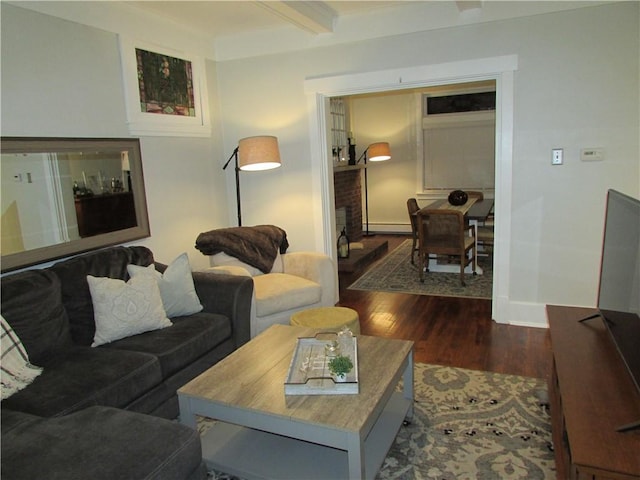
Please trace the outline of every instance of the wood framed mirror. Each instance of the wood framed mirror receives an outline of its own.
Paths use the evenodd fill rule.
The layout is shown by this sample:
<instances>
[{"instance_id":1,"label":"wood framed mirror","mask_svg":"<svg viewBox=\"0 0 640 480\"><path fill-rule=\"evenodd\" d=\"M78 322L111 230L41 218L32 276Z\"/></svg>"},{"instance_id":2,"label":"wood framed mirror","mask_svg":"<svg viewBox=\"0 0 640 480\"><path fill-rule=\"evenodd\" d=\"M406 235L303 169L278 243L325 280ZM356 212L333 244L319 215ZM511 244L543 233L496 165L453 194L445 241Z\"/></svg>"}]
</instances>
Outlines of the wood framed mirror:
<instances>
[{"instance_id":1,"label":"wood framed mirror","mask_svg":"<svg viewBox=\"0 0 640 480\"><path fill-rule=\"evenodd\" d=\"M140 145L137 139L45 138L15 137L2 137L0 141L1 191L1 271L5 272L104 247L150 236Z\"/></svg>"}]
</instances>

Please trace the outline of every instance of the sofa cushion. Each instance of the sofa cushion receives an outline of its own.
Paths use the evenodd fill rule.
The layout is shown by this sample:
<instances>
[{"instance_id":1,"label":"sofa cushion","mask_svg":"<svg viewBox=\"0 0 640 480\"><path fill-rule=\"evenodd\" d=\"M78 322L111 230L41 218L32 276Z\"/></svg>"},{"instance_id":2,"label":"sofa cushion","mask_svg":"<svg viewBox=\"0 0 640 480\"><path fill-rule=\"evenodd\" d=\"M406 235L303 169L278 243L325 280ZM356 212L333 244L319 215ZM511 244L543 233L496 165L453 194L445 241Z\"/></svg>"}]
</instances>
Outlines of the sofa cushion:
<instances>
[{"instance_id":1,"label":"sofa cushion","mask_svg":"<svg viewBox=\"0 0 640 480\"><path fill-rule=\"evenodd\" d=\"M132 264L146 266L153 263L153 256L151 251L145 247L112 247L106 249L93 252L54 264L49 269L59 277L62 287L62 302L67 312L69 320L71 335L76 344L89 346L93 342L95 331L94 315L92 301L86 277L90 275L97 277L107 277L124 280L128 280L127 265Z\"/></svg>"},{"instance_id":2,"label":"sofa cushion","mask_svg":"<svg viewBox=\"0 0 640 480\"><path fill-rule=\"evenodd\" d=\"M127 283L122 280L100 277L87 276L93 303L96 330L92 346L96 346L133 335L171 326L171 322L166 316L156 279L148 275L133 277Z\"/></svg>"},{"instance_id":3,"label":"sofa cushion","mask_svg":"<svg viewBox=\"0 0 640 480\"><path fill-rule=\"evenodd\" d=\"M111 408L94 406L61 418L45 419L2 411L2 477L8 479L31 479L40 478L72 480L89 479L95 480L130 479L161 480L179 480L207 477L202 465L200 439L197 431L172 421ZM11 428L5 430L5 420L11 424Z\"/></svg>"},{"instance_id":4,"label":"sofa cushion","mask_svg":"<svg viewBox=\"0 0 640 480\"><path fill-rule=\"evenodd\" d=\"M322 294L322 288L318 283L296 276L283 273L272 273L270 274L253 277L256 303L256 315L260 317L313 304L320 301Z\"/></svg>"},{"instance_id":5,"label":"sofa cushion","mask_svg":"<svg viewBox=\"0 0 640 480\"><path fill-rule=\"evenodd\" d=\"M112 406L123 408L162 381L160 365L158 359L145 353L121 351L87 347L70 347L44 364L42 373L32 384L2 402L2 408L9 408L45 417L60 416L94 405Z\"/></svg>"},{"instance_id":6,"label":"sofa cushion","mask_svg":"<svg viewBox=\"0 0 640 480\"><path fill-rule=\"evenodd\" d=\"M170 318L178 316L187 316L202 311L203 307L196 293L192 273L187 254L184 253L179 256L161 273L156 270L154 265L143 267L135 265L130 265L126 268L132 279L139 275L150 275L157 281L166 315Z\"/></svg>"},{"instance_id":7,"label":"sofa cushion","mask_svg":"<svg viewBox=\"0 0 640 480\"><path fill-rule=\"evenodd\" d=\"M56 275L46 270L31 270L3 277L1 290L2 306L2 315L22 341L31 363L41 366L46 359L61 350L70 347L72 343L68 318L62 303L60 282Z\"/></svg>"},{"instance_id":8,"label":"sofa cushion","mask_svg":"<svg viewBox=\"0 0 640 480\"><path fill-rule=\"evenodd\" d=\"M187 366L232 336L231 322L226 316L207 313L198 313L187 317L177 317L173 319L173 326L167 328L125 338L102 346L102 348L134 351L152 354L158 358L162 369L162 374L165 379Z\"/></svg>"}]
</instances>

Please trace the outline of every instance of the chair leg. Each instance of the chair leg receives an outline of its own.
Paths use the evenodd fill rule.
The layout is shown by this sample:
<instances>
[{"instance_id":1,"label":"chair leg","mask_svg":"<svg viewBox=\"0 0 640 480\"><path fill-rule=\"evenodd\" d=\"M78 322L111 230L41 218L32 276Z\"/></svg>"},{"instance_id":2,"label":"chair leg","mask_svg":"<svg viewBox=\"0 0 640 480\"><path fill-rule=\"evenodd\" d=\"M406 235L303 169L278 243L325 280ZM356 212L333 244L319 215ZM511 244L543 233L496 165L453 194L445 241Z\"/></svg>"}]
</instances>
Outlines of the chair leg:
<instances>
[{"instance_id":1,"label":"chair leg","mask_svg":"<svg viewBox=\"0 0 640 480\"><path fill-rule=\"evenodd\" d=\"M416 250L417 239L415 235L413 235L412 241L411 260L411 264L414 265L415 263L414 258L414 254Z\"/></svg>"},{"instance_id":2,"label":"chair leg","mask_svg":"<svg viewBox=\"0 0 640 480\"><path fill-rule=\"evenodd\" d=\"M474 245L472 248L472 273L473 275L477 275L476 269L477 261L477 247Z\"/></svg>"},{"instance_id":3,"label":"chair leg","mask_svg":"<svg viewBox=\"0 0 640 480\"><path fill-rule=\"evenodd\" d=\"M418 256L419 266L418 264L419 275L419 279L421 283L424 283L424 279L425 259L425 255L421 252L419 252ZM428 255L427 253L426 257L427 263L428 261Z\"/></svg>"}]
</instances>

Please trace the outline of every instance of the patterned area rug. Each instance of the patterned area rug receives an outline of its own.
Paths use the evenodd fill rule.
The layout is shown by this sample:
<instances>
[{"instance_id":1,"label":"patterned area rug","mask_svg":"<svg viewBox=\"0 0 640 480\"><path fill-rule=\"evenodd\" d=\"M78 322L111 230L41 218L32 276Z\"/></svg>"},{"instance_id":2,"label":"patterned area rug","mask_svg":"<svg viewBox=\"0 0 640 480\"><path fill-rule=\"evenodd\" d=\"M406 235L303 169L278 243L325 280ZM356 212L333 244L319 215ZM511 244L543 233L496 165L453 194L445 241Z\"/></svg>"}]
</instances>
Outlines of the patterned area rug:
<instances>
[{"instance_id":1,"label":"patterned area rug","mask_svg":"<svg viewBox=\"0 0 640 480\"><path fill-rule=\"evenodd\" d=\"M357 290L382 291L396 293L405 293L425 295L483 298L491 299L493 277L491 257L482 256L478 257L478 263L483 269L483 275L465 274L466 287L460 284L459 273L425 272L425 283L420 283L418 267L410 262L412 240L405 240L402 244L386 256L347 288Z\"/></svg>"},{"instance_id":2,"label":"patterned area rug","mask_svg":"<svg viewBox=\"0 0 640 480\"><path fill-rule=\"evenodd\" d=\"M545 380L417 363L415 367L415 408L413 422L401 428L376 478L382 480L432 479L437 480L470 479L555 479L556 475ZM236 480L236 478L219 472L211 471L208 478L219 480ZM204 420L199 423L200 432L206 431L210 423Z\"/></svg>"}]
</instances>

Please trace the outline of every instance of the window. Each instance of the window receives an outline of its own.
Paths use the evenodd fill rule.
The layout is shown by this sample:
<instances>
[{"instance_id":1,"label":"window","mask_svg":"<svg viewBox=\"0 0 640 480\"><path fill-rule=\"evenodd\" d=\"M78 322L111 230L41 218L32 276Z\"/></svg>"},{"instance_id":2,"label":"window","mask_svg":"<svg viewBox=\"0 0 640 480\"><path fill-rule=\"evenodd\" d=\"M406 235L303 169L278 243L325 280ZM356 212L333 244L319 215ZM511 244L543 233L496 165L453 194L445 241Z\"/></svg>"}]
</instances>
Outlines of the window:
<instances>
[{"instance_id":1,"label":"window","mask_svg":"<svg viewBox=\"0 0 640 480\"><path fill-rule=\"evenodd\" d=\"M424 97L425 112L427 115L457 113L490 110L495 111L495 91L490 92L472 93L465 94L436 96L426 95Z\"/></svg>"},{"instance_id":2,"label":"window","mask_svg":"<svg viewBox=\"0 0 640 480\"><path fill-rule=\"evenodd\" d=\"M495 174L495 91L446 95L423 94L422 132L423 138L422 192L436 196L457 189L493 191Z\"/></svg>"},{"instance_id":3,"label":"window","mask_svg":"<svg viewBox=\"0 0 640 480\"><path fill-rule=\"evenodd\" d=\"M331 131L333 162L336 164L340 161L345 161L348 157L348 142L347 138L348 122L347 110L344 99L342 97L330 98Z\"/></svg>"}]
</instances>

